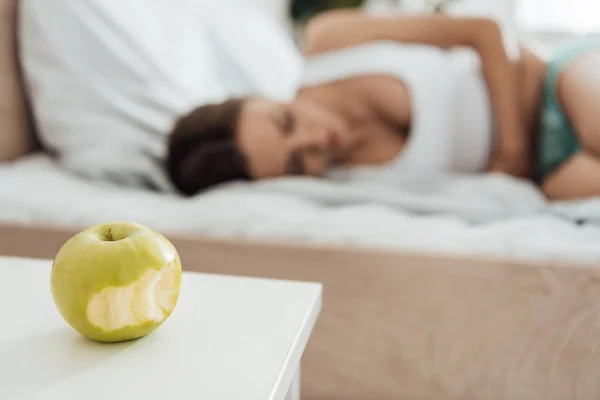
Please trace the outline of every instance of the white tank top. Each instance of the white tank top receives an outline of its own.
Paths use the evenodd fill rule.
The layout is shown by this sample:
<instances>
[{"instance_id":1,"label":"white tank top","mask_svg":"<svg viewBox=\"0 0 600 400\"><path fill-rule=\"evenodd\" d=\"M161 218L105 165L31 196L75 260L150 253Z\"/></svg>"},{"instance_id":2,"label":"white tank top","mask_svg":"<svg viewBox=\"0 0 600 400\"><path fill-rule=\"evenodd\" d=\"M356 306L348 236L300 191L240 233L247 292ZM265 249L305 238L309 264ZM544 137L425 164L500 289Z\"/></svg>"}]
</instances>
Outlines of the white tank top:
<instances>
[{"instance_id":1,"label":"white tank top","mask_svg":"<svg viewBox=\"0 0 600 400\"><path fill-rule=\"evenodd\" d=\"M411 95L412 114L411 131L406 145L397 157L385 167L397 171L426 172L447 171L468 173L481 171L486 167L492 146L493 130L491 107L486 84L480 70L479 58L475 52L464 50L446 51L433 46L409 44L387 41L380 41L354 47L322 53L307 58L302 86L312 86L362 75L382 74L395 77L402 81Z\"/></svg>"}]
</instances>

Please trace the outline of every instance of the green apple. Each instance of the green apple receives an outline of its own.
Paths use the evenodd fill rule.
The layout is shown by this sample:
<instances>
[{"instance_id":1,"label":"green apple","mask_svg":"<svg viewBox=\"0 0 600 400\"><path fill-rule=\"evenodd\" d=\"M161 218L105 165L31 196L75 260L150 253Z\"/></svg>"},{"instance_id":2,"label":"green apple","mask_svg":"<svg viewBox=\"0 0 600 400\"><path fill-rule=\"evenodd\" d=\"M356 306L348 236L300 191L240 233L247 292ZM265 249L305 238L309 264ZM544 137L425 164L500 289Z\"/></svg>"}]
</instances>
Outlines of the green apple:
<instances>
[{"instance_id":1,"label":"green apple","mask_svg":"<svg viewBox=\"0 0 600 400\"><path fill-rule=\"evenodd\" d=\"M176 305L179 295L181 279L181 265L179 256L174 246L165 237L151 229L140 224L125 222L112 222L91 227L75 235L64 244L54 259L51 275L51 290L54 301L60 313L67 323L86 338L102 342L118 342L140 338L150 333L169 317Z\"/></svg>"}]
</instances>

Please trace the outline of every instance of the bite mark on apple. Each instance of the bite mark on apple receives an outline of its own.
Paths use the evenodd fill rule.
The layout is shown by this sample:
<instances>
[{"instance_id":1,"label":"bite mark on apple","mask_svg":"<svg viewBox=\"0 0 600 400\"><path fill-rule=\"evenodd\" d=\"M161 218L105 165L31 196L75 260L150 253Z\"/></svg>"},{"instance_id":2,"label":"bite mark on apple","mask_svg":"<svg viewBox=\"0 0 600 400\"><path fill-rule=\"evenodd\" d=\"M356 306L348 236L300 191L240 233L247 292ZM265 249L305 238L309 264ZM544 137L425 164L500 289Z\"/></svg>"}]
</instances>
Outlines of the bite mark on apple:
<instances>
[{"instance_id":1,"label":"bite mark on apple","mask_svg":"<svg viewBox=\"0 0 600 400\"><path fill-rule=\"evenodd\" d=\"M91 297L88 302L86 314L90 323L107 332L118 330L128 326L136 326L150 322L161 323L171 312L175 306L178 294L177 275L176 263L172 263L160 270L150 268L135 282L125 287L108 287Z\"/></svg>"}]
</instances>

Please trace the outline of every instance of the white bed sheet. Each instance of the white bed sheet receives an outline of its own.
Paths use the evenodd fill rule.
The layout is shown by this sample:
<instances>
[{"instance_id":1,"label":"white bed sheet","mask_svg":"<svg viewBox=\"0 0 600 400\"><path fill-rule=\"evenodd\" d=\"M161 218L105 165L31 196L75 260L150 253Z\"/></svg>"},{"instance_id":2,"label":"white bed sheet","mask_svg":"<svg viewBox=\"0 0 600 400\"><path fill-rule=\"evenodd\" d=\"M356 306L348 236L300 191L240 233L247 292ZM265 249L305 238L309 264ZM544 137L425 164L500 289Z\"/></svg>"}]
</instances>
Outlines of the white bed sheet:
<instances>
[{"instance_id":1,"label":"white bed sheet","mask_svg":"<svg viewBox=\"0 0 600 400\"><path fill-rule=\"evenodd\" d=\"M166 233L199 233L215 236L244 237L417 250L430 250L464 254L504 255L543 260L568 260L582 262L600 261L600 200L548 205L534 188L503 176L453 177L432 177L415 179L410 177L366 178L355 177L349 182L328 182L306 179L288 179L250 184L233 184L190 199L85 182L64 172L45 156L35 154L16 163L0 166L0 221L33 223L40 222L72 227L81 227L111 220L131 220L146 224Z\"/></svg>"}]
</instances>

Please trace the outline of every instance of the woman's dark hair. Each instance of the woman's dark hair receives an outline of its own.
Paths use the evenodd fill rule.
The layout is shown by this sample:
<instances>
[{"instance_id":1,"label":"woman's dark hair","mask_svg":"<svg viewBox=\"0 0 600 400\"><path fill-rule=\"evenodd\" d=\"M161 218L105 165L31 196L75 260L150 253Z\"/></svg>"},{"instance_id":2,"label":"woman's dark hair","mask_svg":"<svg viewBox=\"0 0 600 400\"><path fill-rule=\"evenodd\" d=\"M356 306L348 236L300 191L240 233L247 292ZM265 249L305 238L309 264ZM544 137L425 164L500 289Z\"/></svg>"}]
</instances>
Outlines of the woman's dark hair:
<instances>
[{"instance_id":1,"label":"woman's dark hair","mask_svg":"<svg viewBox=\"0 0 600 400\"><path fill-rule=\"evenodd\" d=\"M239 149L236 143L236 131L244 99L231 99L222 103L200 106L177 120L168 140L167 171L170 178L178 190L189 196L193 195L211 186L233 180L251 180L246 159Z\"/></svg>"}]
</instances>

